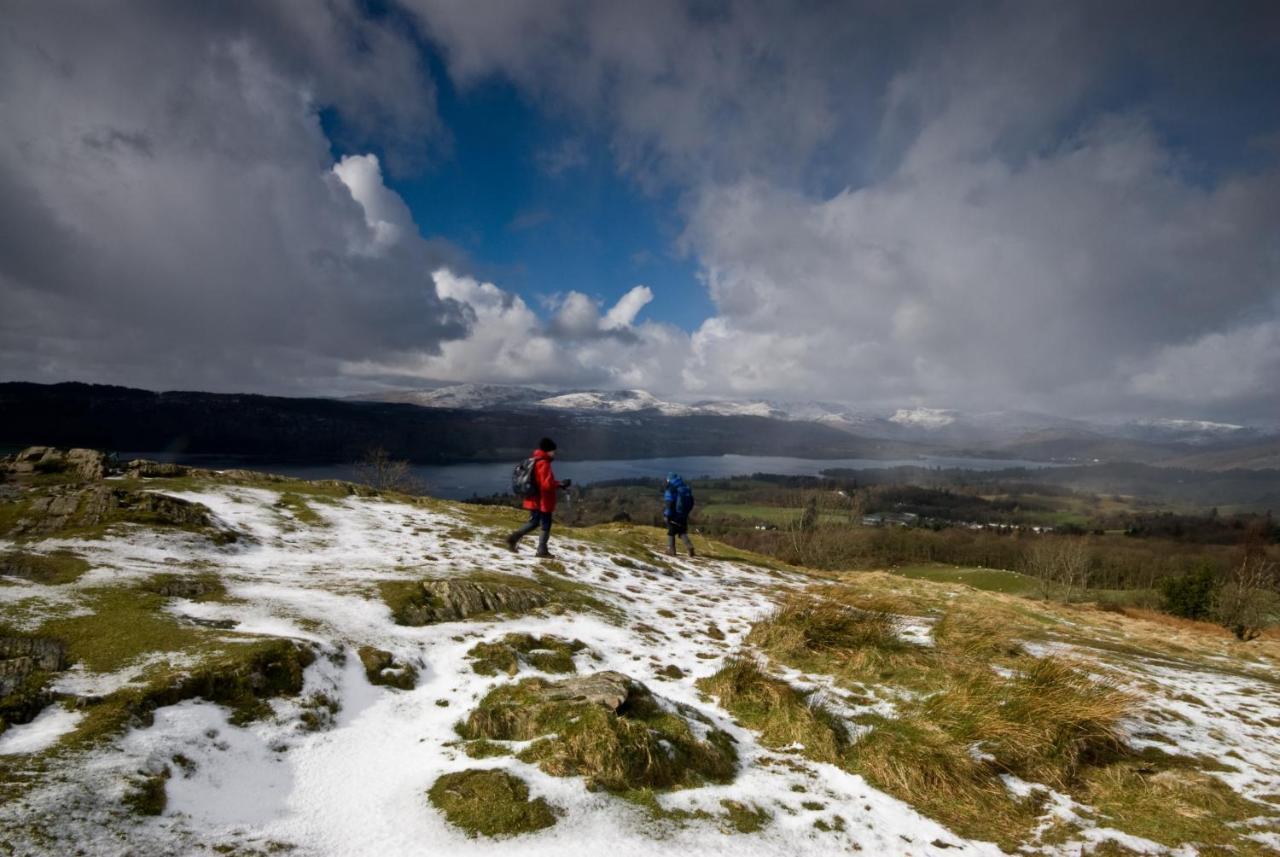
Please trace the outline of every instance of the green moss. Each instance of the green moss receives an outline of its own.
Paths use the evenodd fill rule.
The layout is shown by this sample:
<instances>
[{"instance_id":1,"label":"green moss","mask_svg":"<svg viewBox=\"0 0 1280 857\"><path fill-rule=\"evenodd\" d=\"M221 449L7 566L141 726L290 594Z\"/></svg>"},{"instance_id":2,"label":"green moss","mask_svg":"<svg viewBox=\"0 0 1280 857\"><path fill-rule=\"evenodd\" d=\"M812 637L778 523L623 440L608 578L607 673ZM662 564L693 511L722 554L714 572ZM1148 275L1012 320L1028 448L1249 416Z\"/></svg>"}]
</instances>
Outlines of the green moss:
<instances>
[{"instance_id":1,"label":"green moss","mask_svg":"<svg viewBox=\"0 0 1280 857\"><path fill-rule=\"evenodd\" d=\"M141 584L141 588L147 592L166 597L175 597L204 602L224 602L228 600L224 583L216 573L209 572L185 573L163 573L154 575Z\"/></svg>"},{"instance_id":2,"label":"green moss","mask_svg":"<svg viewBox=\"0 0 1280 857\"><path fill-rule=\"evenodd\" d=\"M198 653L218 645L217 636L206 630L183 625L161 609L166 602L165 596L142 589L115 588L89 590L87 605L92 614L48 620L38 631L39 635L57 638L66 642L70 661L82 663L90 671L111 672L128 665L142 656L157 653Z\"/></svg>"},{"instance_id":3,"label":"green moss","mask_svg":"<svg viewBox=\"0 0 1280 857\"><path fill-rule=\"evenodd\" d=\"M44 554L39 554L16 551L11 551L0 555L0 575L10 575L46 585L62 585L74 582L90 569L90 563L70 550L59 550Z\"/></svg>"},{"instance_id":4,"label":"green moss","mask_svg":"<svg viewBox=\"0 0 1280 857\"><path fill-rule=\"evenodd\" d=\"M324 692L317 692L312 694L301 703L302 710L300 721L305 731L316 732L326 730L334 725L336 716L341 709L341 703Z\"/></svg>"},{"instance_id":5,"label":"green moss","mask_svg":"<svg viewBox=\"0 0 1280 857\"><path fill-rule=\"evenodd\" d=\"M567 700L550 701L540 692L548 683L536 678L493 689L457 728L463 738L524 741L541 739L519 754L520 760L536 764L553 776L583 776L589 787L619 792L642 788L665 789L731 781L736 772L736 754L729 736L713 728L705 741L695 737L684 715L662 709L644 687L635 685L616 713L596 703Z\"/></svg>"},{"instance_id":6,"label":"green moss","mask_svg":"<svg viewBox=\"0 0 1280 857\"><path fill-rule=\"evenodd\" d=\"M63 739L65 747L89 744L117 733L129 725L149 725L157 708L197 697L232 708L231 722L241 725L270 714L271 710L264 700L283 695L295 695L303 689L303 670L315 660L312 646L285 639L261 639L250 643L232 644L227 649L206 655L196 666L184 670L163 666L149 670L145 684L128 686L88 705L84 710L85 716L75 732Z\"/></svg>"},{"instance_id":7,"label":"green moss","mask_svg":"<svg viewBox=\"0 0 1280 857\"><path fill-rule=\"evenodd\" d=\"M300 494L293 492L285 492L280 494L279 500L275 504L276 509L287 511L298 522L311 527L328 527L328 521L317 513Z\"/></svg>"},{"instance_id":8,"label":"green moss","mask_svg":"<svg viewBox=\"0 0 1280 857\"><path fill-rule=\"evenodd\" d=\"M503 744L481 739L463 743L463 750L469 757L479 759L507 756L512 754L512 750Z\"/></svg>"},{"instance_id":9,"label":"green moss","mask_svg":"<svg viewBox=\"0 0 1280 857\"><path fill-rule=\"evenodd\" d=\"M158 816L164 812L167 802L165 783L169 776L167 767L162 774L136 776L122 799L125 806L137 815Z\"/></svg>"},{"instance_id":10,"label":"green moss","mask_svg":"<svg viewBox=\"0 0 1280 857\"><path fill-rule=\"evenodd\" d=\"M522 664L549 673L567 674L576 672L573 655L586 649L586 645L578 640L567 640L553 636L536 637L529 634L509 634L498 641L478 644L466 654L472 661L472 668L478 674L492 676L501 673L515 675Z\"/></svg>"},{"instance_id":11,"label":"green moss","mask_svg":"<svg viewBox=\"0 0 1280 857\"><path fill-rule=\"evenodd\" d=\"M358 649L358 654L371 684L392 687L404 690L412 690L416 685L418 674L417 670L413 665L396 661L390 652L367 646L363 646Z\"/></svg>"},{"instance_id":12,"label":"green moss","mask_svg":"<svg viewBox=\"0 0 1280 857\"><path fill-rule=\"evenodd\" d=\"M726 819L730 827L740 833L752 833L763 829L771 819L771 815L765 810L754 805L745 804L728 799L720 800L720 805L726 809Z\"/></svg>"},{"instance_id":13,"label":"green moss","mask_svg":"<svg viewBox=\"0 0 1280 857\"><path fill-rule=\"evenodd\" d=\"M472 769L443 775L428 790L429 801L443 813L449 822L472 836L509 837L544 829L555 824L557 812L544 798L530 800L528 788L524 781L504 771Z\"/></svg>"}]
</instances>

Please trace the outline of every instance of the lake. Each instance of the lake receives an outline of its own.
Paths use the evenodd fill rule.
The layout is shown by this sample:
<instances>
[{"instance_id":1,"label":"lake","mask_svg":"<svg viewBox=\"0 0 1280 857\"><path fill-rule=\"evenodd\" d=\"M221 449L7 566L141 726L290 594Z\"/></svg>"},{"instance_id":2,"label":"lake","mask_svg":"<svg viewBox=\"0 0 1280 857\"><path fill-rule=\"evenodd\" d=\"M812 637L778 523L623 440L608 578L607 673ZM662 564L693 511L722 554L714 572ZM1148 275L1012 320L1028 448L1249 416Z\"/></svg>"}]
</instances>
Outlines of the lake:
<instances>
[{"instance_id":1,"label":"lake","mask_svg":"<svg viewBox=\"0 0 1280 857\"><path fill-rule=\"evenodd\" d=\"M588 460L558 459L555 465L556 476L561 479L570 478L579 485L619 479L651 478L659 483L672 470L689 480L749 475L756 473L799 476L815 476L830 468L866 469L905 466L978 470L1052 467L1051 463L1012 459L993 459L935 456L893 460L859 459L812 459L768 456L722 455L620 460ZM509 491L511 472L517 462L471 463L447 465L416 465L411 467L412 475L429 495L450 499L464 499ZM154 452L121 452L120 461L143 458L215 469L241 468L281 474L306 479L357 479L357 469L351 465L301 465L251 458Z\"/></svg>"}]
</instances>

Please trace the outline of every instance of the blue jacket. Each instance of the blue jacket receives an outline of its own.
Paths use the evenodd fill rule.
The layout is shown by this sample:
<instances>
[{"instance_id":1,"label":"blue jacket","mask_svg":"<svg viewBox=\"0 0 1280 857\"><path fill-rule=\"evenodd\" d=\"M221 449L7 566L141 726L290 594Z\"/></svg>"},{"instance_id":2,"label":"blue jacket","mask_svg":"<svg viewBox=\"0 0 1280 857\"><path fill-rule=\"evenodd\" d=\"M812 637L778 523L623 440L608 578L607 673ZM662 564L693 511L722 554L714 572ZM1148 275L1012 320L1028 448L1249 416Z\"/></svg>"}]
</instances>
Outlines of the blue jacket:
<instances>
[{"instance_id":1,"label":"blue jacket","mask_svg":"<svg viewBox=\"0 0 1280 857\"><path fill-rule=\"evenodd\" d=\"M677 474L670 474L664 488L664 518L683 523L687 521L694 505L692 490Z\"/></svg>"}]
</instances>

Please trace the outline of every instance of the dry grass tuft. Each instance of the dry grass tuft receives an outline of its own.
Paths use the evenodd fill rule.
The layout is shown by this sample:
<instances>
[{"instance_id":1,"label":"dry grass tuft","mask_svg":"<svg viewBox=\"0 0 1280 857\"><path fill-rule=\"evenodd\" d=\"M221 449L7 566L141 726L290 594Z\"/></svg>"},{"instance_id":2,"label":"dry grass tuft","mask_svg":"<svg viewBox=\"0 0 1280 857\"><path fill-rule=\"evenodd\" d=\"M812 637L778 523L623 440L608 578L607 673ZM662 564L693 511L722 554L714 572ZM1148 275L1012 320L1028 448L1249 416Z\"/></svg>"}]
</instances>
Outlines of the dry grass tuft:
<instances>
[{"instance_id":1,"label":"dry grass tuft","mask_svg":"<svg viewBox=\"0 0 1280 857\"><path fill-rule=\"evenodd\" d=\"M639 789L668 789L730 782L736 774L737 758L731 737L718 730L707 729L705 738L696 737L685 715L693 712L666 710L642 685L634 684L624 702L615 711L595 702L549 699L543 692L549 683L535 678L493 689L457 728L464 739L537 741L517 756L523 761L535 763L552 776L583 776L588 786L619 793Z\"/></svg>"},{"instance_id":2,"label":"dry grass tuft","mask_svg":"<svg viewBox=\"0 0 1280 857\"><path fill-rule=\"evenodd\" d=\"M893 616L887 612L858 609L833 601L798 595L787 598L766 621L755 624L747 640L764 650L783 659L809 655L849 656L864 648L895 650L904 648L906 644L897 636L897 624Z\"/></svg>"},{"instance_id":3,"label":"dry grass tuft","mask_svg":"<svg viewBox=\"0 0 1280 857\"><path fill-rule=\"evenodd\" d=\"M847 732L838 718L787 683L764 673L754 661L742 658L732 658L713 676L699 680L697 687L719 698L722 707L729 711L743 726L758 731L762 744L776 749L800 747L805 756L820 761L839 762L849 745Z\"/></svg>"}]
</instances>

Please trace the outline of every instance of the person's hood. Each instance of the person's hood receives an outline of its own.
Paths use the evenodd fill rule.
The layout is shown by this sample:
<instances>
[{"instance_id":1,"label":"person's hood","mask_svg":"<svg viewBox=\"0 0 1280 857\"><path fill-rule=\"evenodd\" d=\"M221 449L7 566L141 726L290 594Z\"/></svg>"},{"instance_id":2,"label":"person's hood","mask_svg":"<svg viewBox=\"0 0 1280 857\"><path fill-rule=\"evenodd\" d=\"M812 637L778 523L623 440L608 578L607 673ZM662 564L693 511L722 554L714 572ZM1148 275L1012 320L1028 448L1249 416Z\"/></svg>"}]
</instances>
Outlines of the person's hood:
<instances>
[{"instance_id":1,"label":"person's hood","mask_svg":"<svg viewBox=\"0 0 1280 857\"><path fill-rule=\"evenodd\" d=\"M548 453L540 449L534 449L532 456L535 460L540 459L550 459L551 457Z\"/></svg>"},{"instance_id":2,"label":"person's hood","mask_svg":"<svg viewBox=\"0 0 1280 857\"><path fill-rule=\"evenodd\" d=\"M673 486L678 486L683 484L683 481L679 475L675 473L668 473L666 484Z\"/></svg>"}]
</instances>

